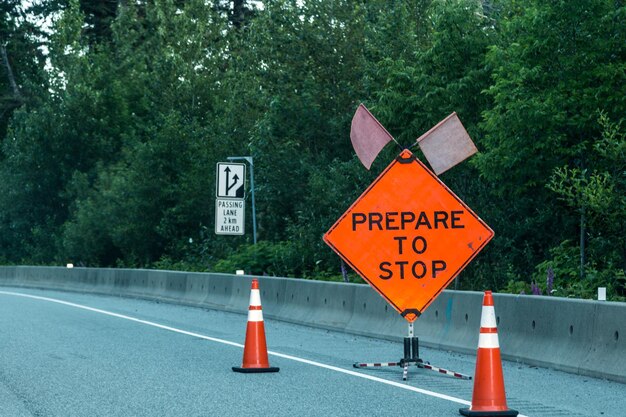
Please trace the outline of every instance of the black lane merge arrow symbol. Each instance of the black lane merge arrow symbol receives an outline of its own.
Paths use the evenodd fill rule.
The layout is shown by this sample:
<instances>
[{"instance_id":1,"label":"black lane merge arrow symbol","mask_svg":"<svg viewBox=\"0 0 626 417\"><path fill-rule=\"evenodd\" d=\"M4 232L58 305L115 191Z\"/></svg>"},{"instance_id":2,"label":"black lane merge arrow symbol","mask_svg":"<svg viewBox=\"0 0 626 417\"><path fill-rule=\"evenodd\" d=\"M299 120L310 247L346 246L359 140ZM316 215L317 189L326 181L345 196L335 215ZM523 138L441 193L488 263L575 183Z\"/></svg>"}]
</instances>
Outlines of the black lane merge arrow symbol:
<instances>
[{"instance_id":1,"label":"black lane merge arrow symbol","mask_svg":"<svg viewBox=\"0 0 626 417\"><path fill-rule=\"evenodd\" d=\"M233 182L231 185L230 182L229 176L231 169L227 166L224 171L226 174L226 195L228 195L230 190L238 183L238 179L239 179L238 175L236 173L233 177Z\"/></svg>"}]
</instances>

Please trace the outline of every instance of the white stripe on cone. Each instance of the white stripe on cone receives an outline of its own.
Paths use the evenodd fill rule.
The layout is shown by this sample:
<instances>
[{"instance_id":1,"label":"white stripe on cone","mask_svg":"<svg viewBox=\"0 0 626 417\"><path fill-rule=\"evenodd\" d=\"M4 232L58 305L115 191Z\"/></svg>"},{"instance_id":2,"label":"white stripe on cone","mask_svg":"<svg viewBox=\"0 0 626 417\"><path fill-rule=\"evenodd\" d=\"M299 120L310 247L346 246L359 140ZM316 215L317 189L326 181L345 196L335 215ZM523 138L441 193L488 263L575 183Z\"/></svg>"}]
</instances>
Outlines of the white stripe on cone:
<instances>
[{"instance_id":1,"label":"white stripe on cone","mask_svg":"<svg viewBox=\"0 0 626 417\"><path fill-rule=\"evenodd\" d=\"M252 289L250 295L250 308L248 312L248 322L263 322L263 316L261 306L260 289Z\"/></svg>"},{"instance_id":2,"label":"white stripe on cone","mask_svg":"<svg viewBox=\"0 0 626 417\"><path fill-rule=\"evenodd\" d=\"M499 341L497 331L497 323L494 306L490 305L482 305L481 324L481 331L479 338L478 348L499 348ZM484 333L483 330L487 330Z\"/></svg>"},{"instance_id":3,"label":"white stripe on cone","mask_svg":"<svg viewBox=\"0 0 626 417\"><path fill-rule=\"evenodd\" d=\"M248 322L263 322L263 319L262 310L249 310L248 315Z\"/></svg>"},{"instance_id":4,"label":"white stripe on cone","mask_svg":"<svg viewBox=\"0 0 626 417\"><path fill-rule=\"evenodd\" d=\"M257 307L261 306L260 290L258 289L252 289L250 295L250 301L249 305L252 306Z\"/></svg>"},{"instance_id":5,"label":"white stripe on cone","mask_svg":"<svg viewBox=\"0 0 626 417\"><path fill-rule=\"evenodd\" d=\"M494 306L483 306L482 309L481 321L480 328L496 328L497 326L496 319L495 310Z\"/></svg>"},{"instance_id":6,"label":"white stripe on cone","mask_svg":"<svg viewBox=\"0 0 626 417\"><path fill-rule=\"evenodd\" d=\"M498 334L496 333L480 333L479 337L478 348L500 348L499 343Z\"/></svg>"}]
</instances>

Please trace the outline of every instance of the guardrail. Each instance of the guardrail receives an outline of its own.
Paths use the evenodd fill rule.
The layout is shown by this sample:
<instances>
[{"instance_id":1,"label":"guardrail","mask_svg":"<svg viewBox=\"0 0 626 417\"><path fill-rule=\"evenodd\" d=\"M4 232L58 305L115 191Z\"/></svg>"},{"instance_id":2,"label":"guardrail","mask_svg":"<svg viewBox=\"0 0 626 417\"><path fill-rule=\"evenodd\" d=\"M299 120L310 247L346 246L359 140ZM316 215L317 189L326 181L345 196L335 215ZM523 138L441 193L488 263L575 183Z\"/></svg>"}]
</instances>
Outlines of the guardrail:
<instances>
[{"instance_id":1,"label":"guardrail","mask_svg":"<svg viewBox=\"0 0 626 417\"><path fill-rule=\"evenodd\" d=\"M494 294L502 357L506 359L626 383L626 303L608 302L522 295ZM9 266L0 268L0 285L84 292L157 300L241 313L247 312L252 277L210 273L197 273L151 270ZM406 335L407 323L373 289L364 285L259 276L264 314L267 318L384 339L399 340ZM480 324L482 293L445 290L415 323L415 333L425 346L473 354L476 350Z\"/></svg>"}]
</instances>

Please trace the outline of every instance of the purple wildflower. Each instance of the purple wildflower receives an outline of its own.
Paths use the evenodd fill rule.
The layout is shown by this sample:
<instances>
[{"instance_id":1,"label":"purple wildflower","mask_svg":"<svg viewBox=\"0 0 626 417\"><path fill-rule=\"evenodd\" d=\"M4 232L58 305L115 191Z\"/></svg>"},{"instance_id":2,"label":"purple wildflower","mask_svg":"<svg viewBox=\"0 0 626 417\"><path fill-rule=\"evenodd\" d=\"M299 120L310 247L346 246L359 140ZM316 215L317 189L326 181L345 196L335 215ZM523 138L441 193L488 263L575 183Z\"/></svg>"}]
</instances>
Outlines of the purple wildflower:
<instances>
[{"instance_id":1,"label":"purple wildflower","mask_svg":"<svg viewBox=\"0 0 626 417\"><path fill-rule=\"evenodd\" d=\"M547 272L547 278L546 282L547 286L547 295L551 295L553 292L553 285L555 276L554 271L552 267L548 267Z\"/></svg>"},{"instance_id":2,"label":"purple wildflower","mask_svg":"<svg viewBox=\"0 0 626 417\"><path fill-rule=\"evenodd\" d=\"M341 271L344 282L349 282L349 280L347 272L345 265L345 264L342 259L342 261L340 263L341 267Z\"/></svg>"},{"instance_id":3,"label":"purple wildflower","mask_svg":"<svg viewBox=\"0 0 626 417\"><path fill-rule=\"evenodd\" d=\"M534 295L541 295L542 293L541 289L538 286L535 281L532 281L531 284L531 293Z\"/></svg>"}]
</instances>

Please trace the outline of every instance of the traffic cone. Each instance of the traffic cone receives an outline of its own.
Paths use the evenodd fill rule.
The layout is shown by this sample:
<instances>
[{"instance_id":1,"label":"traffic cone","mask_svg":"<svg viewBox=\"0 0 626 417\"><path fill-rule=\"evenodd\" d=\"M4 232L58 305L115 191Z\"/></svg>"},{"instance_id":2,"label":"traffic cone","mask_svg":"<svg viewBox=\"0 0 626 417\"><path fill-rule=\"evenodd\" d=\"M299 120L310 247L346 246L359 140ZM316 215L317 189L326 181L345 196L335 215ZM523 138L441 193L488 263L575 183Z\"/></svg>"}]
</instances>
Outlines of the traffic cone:
<instances>
[{"instance_id":1,"label":"traffic cone","mask_svg":"<svg viewBox=\"0 0 626 417\"><path fill-rule=\"evenodd\" d=\"M482 308L481 325L478 345L473 394L470 408L460 409L460 414L467 416L495 417L500 416L517 416L519 412L508 408L506 399L496 320L492 291L485 291Z\"/></svg>"},{"instance_id":2,"label":"traffic cone","mask_svg":"<svg viewBox=\"0 0 626 417\"><path fill-rule=\"evenodd\" d=\"M279 368L269 366L264 325L262 311L259 287L257 279L253 279L251 289L246 336L243 355L243 363L241 367L232 367L234 372L251 373L278 372Z\"/></svg>"}]
</instances>

